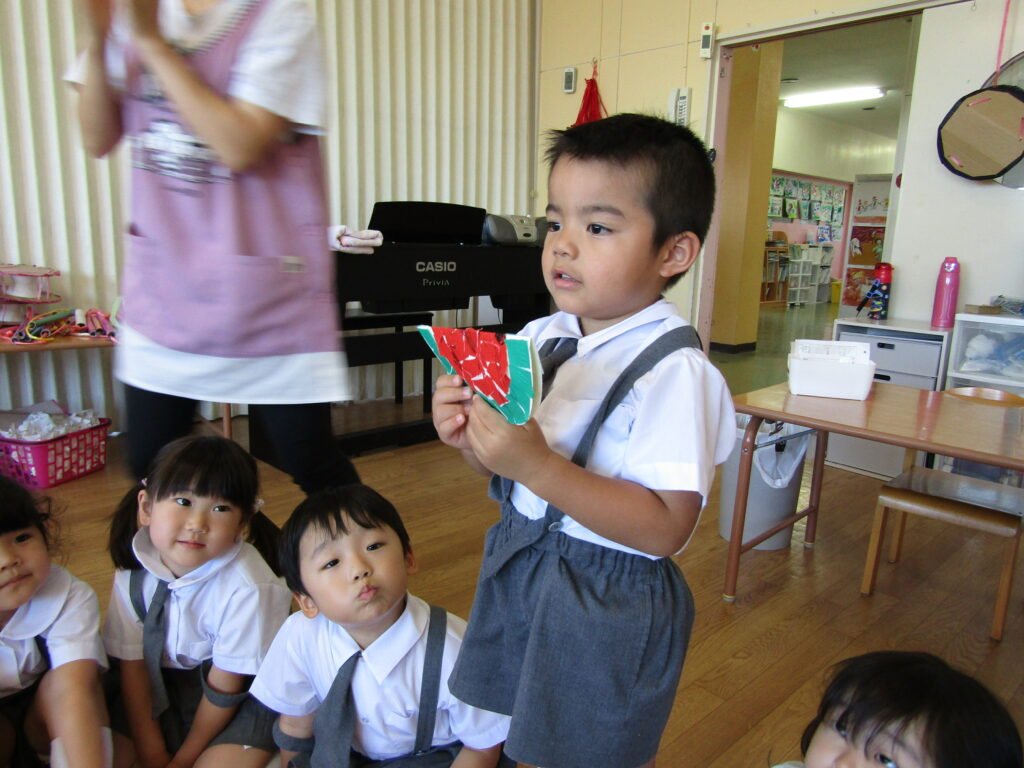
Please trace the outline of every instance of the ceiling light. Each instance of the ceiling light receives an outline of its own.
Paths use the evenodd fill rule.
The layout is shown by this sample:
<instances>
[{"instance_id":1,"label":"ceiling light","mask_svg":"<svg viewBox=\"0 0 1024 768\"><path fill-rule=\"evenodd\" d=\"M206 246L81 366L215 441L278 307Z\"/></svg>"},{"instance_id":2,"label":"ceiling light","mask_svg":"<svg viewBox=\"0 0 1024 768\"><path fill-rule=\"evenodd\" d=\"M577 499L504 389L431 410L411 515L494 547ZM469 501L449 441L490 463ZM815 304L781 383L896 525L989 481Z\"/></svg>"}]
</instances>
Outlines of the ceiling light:
<instances>
[{"instance_id":1,"label":"ceiling light","mask_svg":"<svg viewBox=\"0 0 1024 768\"><path fill-rule=\"evenodd\" d=\"M885 96L885 91L878 87L869 86L865 87L856 87L814 92L787 97L784 101L784 107L794 108L861 101L879 98Z\"/></svg>"}]
</instances>

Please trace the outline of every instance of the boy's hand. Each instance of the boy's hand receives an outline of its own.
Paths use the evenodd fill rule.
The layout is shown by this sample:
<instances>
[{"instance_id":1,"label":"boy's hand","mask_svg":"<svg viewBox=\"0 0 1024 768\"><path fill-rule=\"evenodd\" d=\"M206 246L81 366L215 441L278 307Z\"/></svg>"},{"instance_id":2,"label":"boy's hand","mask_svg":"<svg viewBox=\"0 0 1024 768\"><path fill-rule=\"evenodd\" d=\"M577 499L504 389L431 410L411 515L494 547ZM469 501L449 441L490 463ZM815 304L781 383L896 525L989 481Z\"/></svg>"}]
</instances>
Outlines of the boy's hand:
<instances>
[{"instance_id":1,"label":"boy's hand","mask_svg":"<svg viewBox=\"0 0 1024 768\"><path fill-rule=\"evenodd\" d=\"M512 425L495 409L480 397L473 400L469 421L465 430L468 442L478 460L490 471L515 481L526 483L540 472L551 453L540 427L534 418L522 425Z\"/></svg>"},{"instance_id":2,"label":"boy's hand","mask_svg":"<svg viewBox=\"0 0 1024 768\"><path fill-rule=\"evenodd\" d=\"M463 385L462 379L456 375L440 375L437 380L432 400L432 417L435 428L441 441L464 452L471 449L466 434L466 428L472 403L472 392L468 387Z\"/></svg>"}]
</instances>

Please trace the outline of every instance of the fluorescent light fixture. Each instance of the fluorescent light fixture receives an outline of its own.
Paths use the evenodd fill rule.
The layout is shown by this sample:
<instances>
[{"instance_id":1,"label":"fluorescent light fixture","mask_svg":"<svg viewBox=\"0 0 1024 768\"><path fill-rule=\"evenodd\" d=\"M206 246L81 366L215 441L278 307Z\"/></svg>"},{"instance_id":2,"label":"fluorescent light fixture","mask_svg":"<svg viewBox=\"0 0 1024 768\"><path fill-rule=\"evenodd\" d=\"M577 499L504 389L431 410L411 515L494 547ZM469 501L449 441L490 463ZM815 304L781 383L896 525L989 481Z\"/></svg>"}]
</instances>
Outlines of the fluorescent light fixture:
<instances>
[{"instance_id":1,"label":"fluorescent light fixture","mask_svg":"<svg viewBox=\"0 0 1024 768\"><path fill-rule=\"evenodd\" d=\"M873 86L864 86L814 92L787 97L784 101L784 107L794 108L862 101L880 98L885 95L885 91L881 88Z\"/></svg>"}]
</instances>

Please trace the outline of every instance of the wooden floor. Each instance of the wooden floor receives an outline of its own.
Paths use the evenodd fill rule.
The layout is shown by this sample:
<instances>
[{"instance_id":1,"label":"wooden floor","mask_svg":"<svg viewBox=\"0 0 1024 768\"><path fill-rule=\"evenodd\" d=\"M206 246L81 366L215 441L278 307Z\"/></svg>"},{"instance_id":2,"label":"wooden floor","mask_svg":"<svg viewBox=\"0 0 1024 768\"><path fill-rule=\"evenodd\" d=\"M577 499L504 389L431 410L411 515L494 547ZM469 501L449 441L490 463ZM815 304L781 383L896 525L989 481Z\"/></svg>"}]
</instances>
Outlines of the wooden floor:
<instances>
[{"instance_id":1,"label":"wooden floor","mask_svg":"<svg viewBox=\"0 0 1024 768\"><path fill-rule=\"evenodd\" d=\"M1024 723L1024 609L1024 586L1019 573L1004 641L993 644L987 636L999 565L999 545L980 534L911 520L903 559L897 567L882 562L876 595L863 599L858 590L878 481L827 468L817 546L812 551L802 548L802 526L786 551L746 554L741 567L738 600L729 606L720 599L727 546L718 534L716 488L691 544L678 559L696 598L697 620L675 707L663 739L658 765L683 768L762 766L798 757L798 737L817 704L825 671L839 659L874 649L923 649L940 655L978 677L1007 701L1018 723ZM496 506L486 498L484 480L467 469L456 452L434 442L359 457L355 460L364 480L395 502L407 524L422 568L410 587L415 593L466 617L470 608L484 532L496 516ZM115 457L104 471L51 490L51 495L67 506L62 521L68 568L93 585L105 606L113 574L104 550L106 517L129 482ZM268 468L263 478L267 512L282 522L300 496L284 475Z\"/></svg>"}]
</instances>

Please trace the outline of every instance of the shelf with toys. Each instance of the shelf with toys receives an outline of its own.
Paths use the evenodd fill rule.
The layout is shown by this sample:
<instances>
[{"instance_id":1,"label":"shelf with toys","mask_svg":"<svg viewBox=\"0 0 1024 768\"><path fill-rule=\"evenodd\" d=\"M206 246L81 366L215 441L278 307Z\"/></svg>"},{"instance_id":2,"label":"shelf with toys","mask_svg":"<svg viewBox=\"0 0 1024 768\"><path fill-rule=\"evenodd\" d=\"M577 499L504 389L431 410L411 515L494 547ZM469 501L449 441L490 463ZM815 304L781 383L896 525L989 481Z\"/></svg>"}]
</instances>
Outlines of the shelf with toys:
<instances>
[{"instance_id":1,"label":"shelf with toys","mask_svg":"<svg viewBox=\"0 0 1024 768\"><path fill-rule=\"evenodd\" d=\"M114 343L116 333L109 315L97 309L82 310L60 306L61 297L52 290L51 279L61 276L59 270L34 265L4 264L0 266L0 353L22 352L43 346L50 350L65 349L84 349L108 346Z\"/></svg>"}]
</instances>

